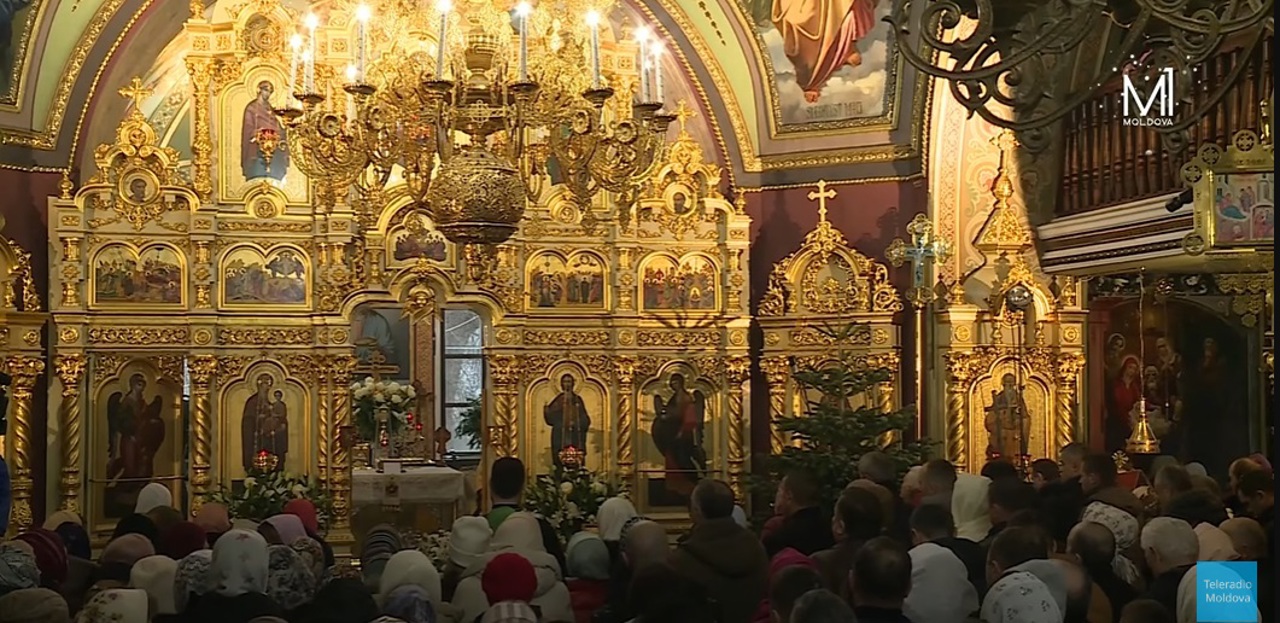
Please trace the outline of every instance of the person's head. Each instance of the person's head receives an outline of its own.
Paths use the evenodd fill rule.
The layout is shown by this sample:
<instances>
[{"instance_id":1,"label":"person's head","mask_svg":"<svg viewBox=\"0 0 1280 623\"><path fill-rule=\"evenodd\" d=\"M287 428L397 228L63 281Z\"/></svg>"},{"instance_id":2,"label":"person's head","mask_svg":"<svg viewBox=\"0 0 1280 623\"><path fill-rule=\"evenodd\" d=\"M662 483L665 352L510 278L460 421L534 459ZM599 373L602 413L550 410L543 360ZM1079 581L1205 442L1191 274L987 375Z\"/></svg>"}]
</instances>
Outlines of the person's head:
<instances>
[{"instance_id":1,"label":"person's head","mask_svg":"<svg viewBox=\"0 0 1280 623\"><path fill-rule=\"evenodd\" d=\"M1155 576L1177 568L1195 563L1199 552L1199 541L1191 525L1182 520L1169 517L1158 517L1151 520L1142 528L1140 542L1148 567Z\"/></svg>"},{"instance_id":2,"label":"person's head","mask_svg":"<svg viewBox=\"0 0 1280 623\"><path fill-rule=\"evenodd\" d=\"M1071 529L1067 542L1067 552L1075 556L1085 568L1093 572L1097 570L1110 570L1114 558L1116 554L1116 543L1114 535L1109 528L1099 523L1086 521L1079 523Z\"/></svg>"},{"instance_id":3,"label":"person's head","mask_svg":"<svg viewBox=\"0 0 1280 623\"><path fill-rule=\"evenodd\" d=\"M176 606L174 591L178 562L166 555L156 555L141 559L132 567L130 577L130 586L146 590L153 615L175 615L179 613Z\"/></svg>"},{"instance_id":4,"label":"person's head","mask_svg":"<svg viewBox=\"0 0 1280 623\"><path fill-rule=\"evenodd\" d=\"M805 593L797 599L790 618L789 623L856 623L856 618L850 606L836 594L826 589L816 589Z\"/></svg>"},{"instance_id":5,"label":"person's head","mask_svg":"<svg viewBox=\"0 0 1280 623\"><path fill-rule=\"evenodd\" d=\"M597 522L599 535L606 541L615 542L620 540L622 530L627 522L639 515L630 499L624 495L618 495L604 501L597 512Z\"/></svg>"},{"instance_id":6,"label":"person's head","mask_svg":"<svg viewBox=\"0 0 1280 623\"><path fill-rule=\"evenodd\" d=\"M147 384L146 379L143 374L134 374L130 377L129 386L131 391L136 394L141 394L146 387Z\"/></svg>"},{"instance_id":7,"label":"person's head","mask_svg":"<svg viewBox=\"0 0 1280 623\"><path fill-rule=\"evenodd\" d=\"M634 574L629 587L628 601L635 608L638 621L642 623L701 623L714 618L713 608L704 590L697 584L683 577L666 561L647 566Z\"/></svg>"},{"instance_id":8,"label":"person's head","mask_svg":"<svg viewBox=\"0 0 1280 623\"><path fill-rule=\"evenodd\" d=\"M568 374L563 374L560 380L560 384L561 390L565 393L572 394L574 391L576 381L572 375Z\"/></svg>"},{"instance_id":9,"label":"person's head","mask_svg":"<svg viewBox=\"0 0 1280 623\"><path fill-rule=\"evenodd\" d=\"M1242 560L1262 560L1270 556L1266 531L1255 519L1244 517L1236 517L1223 522L1220 527L1232 541L1233 548L1240 556Z\"/></svg>"},{"instance_id":10,"label":"person's head","mask_svg":"<svg viewBox=\"0 0 1280 623\"><path fill-rule=\"evenodd\" d=\"M1154 479L1153 488L1159 504L1163 508L1167 506L1173 498L1192 489L1192 484L1190 476L1185 468L1181 466L1172 465L1164 467L1157 472Z\"/></svg>"},{"instance_id":11,"label":"person's head","mask_svg":"<svg viewBox=\"0 0 1280 623\"><path fill-rule=\"evenodd\" d=\"M1050 546L1044 532L1030 527L1016 526L1001 531L992 541L987 555L986 572L988 585L992 585L1007 571L1011 568L1031 560L1041 560L1049 558Z\"/></svg>"},{"instance_id":12,"label":"person's head","mask_svg":"<svg viewBox=\"0 0 1280 623\"><path fill-rule=\"evenodd\" d=\"M526 558L515 553L503 553L494 557L486 564L481 576L481 585L489 603L508 601L530 602L534 598L538 583L534 567Z\"/></svg>"},{"instance_id":13,"label":"person's head","mask_svg":"<svg viewBox=\"0 0 1280 623\"><path fill-rule=\"evenodd\" d=\"M610 557L609 550L604 541L594 533L584 531L576 534L569 539L566 549L566 564L568 577L600 581L609 579L610 565Z\"/></svg>"},{"instance_id":14,"label":"person's head","mask_svg":"<svg viewBox=\"0 0 1280 623\"><path fill-rule=\"evenodd\" d=\"M803 565L793 565L784 568L778 572L770 582L768 598L770 609L771 623L785 623L789 621L796 602L799 598L807 592L823 588L823 581L818 571L812 567Z\"/></svg>"},{"instance_id":15,"label":"person's head","mask_svg":"<svg viewBox=\"0 0 1280 623\"><path fill-rule=\"evenodd\" d=\"M1153 599L1136 599L1125 605L1121 612L1119 620L1120 623L1174 623L1174 617L1163 604Z\"/></svg>"},{"instance_id":16,"label":"person's head","mask_svg":"<svg viewBox=\"0 0 1280 623\"><path fill-rule=\"evenodd\" d=\"M1064 446L1060 451L1059 460L1061 468L1061 477L1067 479L1081 476L1084 460L1088 453L1087 447L1083 443L1077 442L1071 442Z\"/></svg>"},{"instance_id":17,"label":"person's head","mask_svg":"<svg viewBox=\"0 0 1280 623\"><path fill-rule=\"evenodd\" d=\"M997 459L986 462L980 471L980 475L988 478L994 481L1002 479L1011 478L1018 479L1019 475L1017 468L1009 461L1005 459Z\"/></svg>"},{"instance_id":18,"label":"person's head","mask_svg":"<svg viewBox=\"0 0 1280 623\"><path fill-rule=\"evenodd\" d=\"M224 596L233 597L249 593L265 594L268 580L269 564L268 544L264 538L255 532L233 529L218 539L213 549L211 567L216 592Z\"/></svg>"},{"instance_id":19,"label":"person's head","mask_svg":"<svg viewBox=\"0 0 1280 623\"><path fill-rule=\"evenodd\" d=\"M683 391L685 387L685 379L683 375L678 373L671 376L669 382L670 388L677 393Z\"/></svg>"},{"instance_id":20,"label":"person's head","mask_svg":"<svg viewBox=\"0 0 1280 623\"><path fill-rule=\"evenodd\" d=\"M859 459L858 466L859 477L869 480L892 489L897 479L897 467L891 456L879 451L873 451L865 454Z\"/></svg>"},{"instance_id":21,"label":"person's head","mask_svg":"<svg viewBox=\"0 0 1280 623\"><path fill-rule=\"evenodd\" d=\"M650 520L642 520L635 523L627 530L624 548L622 554L624 561L630 569L637 570L666 559L669 552L669 545L667 532L661 524Z\"/></svg>"},{"instance_id":22,"label":"person's head","mask_svg":"<svg viewBox=\"0 0 1280 623\"><path fill-rule=\"evenodd\" d=\"M993 524L1006 523L1014 515L1020 512L1034 509L1037 501L1035 489L1031 485L1016 478L1002 478L997 480L993 480L989 488L988 496L990 517Z\"/></svg>"},{"instance_id":23,"label":"person's head","mask_svg":"<svg viewBox=\"0 0 1280 623\"><path fill-rule=\"evenodd\" d=\"M877 537L864 544L856 553L851 573L852 594L855 605L894 608L901 608L911 588L912 562L907 550L902 544L888 537Z\"/></svg>"},{"instance_id":24,"label":"person's head","mask_svg":"<svg viewBox=\"0 0 1280 623\"><path fill-rule=\"evenodd\" d=\"M910 468L904 476L899 491L899 496L902 501L913 506L917 505L920 497L923 493L923 480L925 469L924 465L918 465Z\"/></svg>"},{"instance_id":25,"label":"person's head","mask_svg":"<svg viewBox=\"0 0 1280 623\"><path fill-rule=\"evenodd\" d=\"M880 502L872 492L860 487L848 487L839 496L832 519L832 533L838 541L843 542L848 540L863 541L879 536L883 523L883 514Z\"/></svg>"},{"instance_id":26,"label":"person's head","mask_svg":"<svg viewBox=\"0 0 1280 623\"><path fill-rule=\"evenodd\" d=\"M955 485L958 475L955 465L944 459L933 459L925 464L922 480L922 487L924 495L928 496L941 495L949 495Z\"/></svg>"},{"instance_id":27,"label":"person's head","mask_svg":"<svg viewBox=\"0 0 1280 623\"><path fill-rule=\"evenodd\" d=\"M923 504L914 510L909 519L912 543L914 545L954 536L956 529L952 515L946 507L936 504Z\"/></svg>"},{"instance_id":28,"label":"person's head","mask_svg":"<svg viewBox=\"0 0 1280 623\"><path fill-rule=\"evenodd\" d=\"M130 181L129 187L131 198L135 200L140 200L145 197L147 189L147 183L145 179L139 177Z\"/></svg>"},{"instance_id":29,"label":"person's head","mask_svg":"<svg viewBox=\"0 0 1280 623\"><path fill-rule=\"evenodd\" d=\"M694 522L699 523L711 520L728 518L732 516L734 505L734 498L732 490L724 482L712 479L704 479L697 484L691 496L691 514Z\"/></svg>"},{"instance_id":30,"label":"person's head","mask_svg":"<svg viewBox=\"0 0 1280 623\"><path fill-rule=\"evenodd\" d=\"M469 516L456 519L451 528L451 536L449 542L449 560L458 567L465 569L481 557L488 550L493 534L488 522L484 517L477 517Z\"/></svg>"},{"instance_id":31,"label":"person's head","mask_svg":"<svg viewBox=\"0 0 1280 623\"><path fill-rule=\"evenodd\" d=\"M496 460L491 469L489 481L491 498L496 502L509 502L518 501L521 496L525 482L526 475L524 463L520 459L513 457L503 457Z\"/></svg>"},{"instance_id":32,"label":"person's head","mask_svg":"<svg viewBox=\"0 0 1280 623\"><path fill-rule=\"evenodd\" d=\"M1246 473L1252 471L1260 471L1263 469L1261 465L1252 459L1247 457L1237 459L1230 464L1228 471L1228 487L1232 493L1236 493L1240 478Z\"/></svg>"},{"instance_id":33,"label":"person's head","mask_svg":"<svg viewBox=\"0 0 1280 623\"><path fill-rule=\"evenodd\" d=\"M68 574L68 553L60 537L53 531L41 528L33 528L15 537L15 540L25 543L30 547L35 558L40 575L41 587L56 590L60 589Z\"/></svg>"},{"instance_id":34,"label":"person's head","mask_svg":"<svg viewBox=\"0 0 1280 623\"><path fill-rule=\"evenodd\" d=\"M802 470L797 470L786 475L779 484L775 498L775 513L786 516L802 509L811 507L816 505L820 487L812 475Z\"/></svg>"},{"instance_id":35,"label":"person's head","mask_svg":"<svg viewBox=\"0 0 1280 623\"><path fill-rule=\"evenodd\" d=\"M1237 490L1237 495L1250 514L1255 516L1274 506L1274 480L1271 473L1261 470L1247 472L1242 475Z\"/></svg>"},{"instance_id":36,"label":"person's head","mask_svg":"<svg viewBox=\"0 0 1280 623\"><path fill-rule=\"evenodd\" d=\"M1178 495L1168 502L1163 509L1163 515L1180 519L1194 526L1204 523L1209 523L1216 526L1225 521L1228 517L1225 507L1221 499L1207 491L1194 489Z\"/></svg>"},{"instance_id":37,"label":"person's head","mask_svg":"<svg viewBox=\"0 0 1280 623\"><path fill-rule=\"evenodd\" d=\"M42 623L67 623L71 621L67 602L58 592L44 588L27 588L4 593L0 600L0 623L17 623L21 622Z\"/></svg>"},{"instance_id":38,"label":"person's head","mask_svg":"<svg viewBox=\"0 0 1280 623\"><path fill-rule=\"evenodd\" d=\"M265 103L269 101L274 91L274 87L270 81L261 81L257 87L258 99Z\"/></svg>"},{"instance_id":39,"label":"person's head","mask_svg":"<svg viewBox=\"0 0 1280 623\"><path fill-rule=\"evenodd\" d=\"M1058 481L1061 473L1058 463L1050 459L1043 458L1033 461L1031 465L1032 479L1032 484L1037 491L1042 489L1047 484Z\"/></svg>"},{"instance_id":40,"label":"person's head","mask_svg":"<svg viewBox=\"0 0 1280 623\"><path fill-rule=\"evenodd\" d=\"M1087 455L1083 462L1080 481L1082 489L1088 494L1114 485L1117 477L1117 468L1112 458L1104 454L1096 453Z\"/></svg>"}]
</instances>

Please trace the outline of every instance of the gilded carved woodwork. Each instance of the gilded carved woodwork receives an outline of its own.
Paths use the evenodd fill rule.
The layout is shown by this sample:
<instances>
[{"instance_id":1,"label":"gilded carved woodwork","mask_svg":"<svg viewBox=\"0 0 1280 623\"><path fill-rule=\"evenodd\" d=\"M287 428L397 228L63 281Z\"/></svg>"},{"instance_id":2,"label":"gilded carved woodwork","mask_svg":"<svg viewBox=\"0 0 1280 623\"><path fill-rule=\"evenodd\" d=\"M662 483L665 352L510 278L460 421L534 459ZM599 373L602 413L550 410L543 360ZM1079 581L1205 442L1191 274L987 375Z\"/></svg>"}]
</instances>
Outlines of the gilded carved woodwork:
<instances>
[{"instance_id":1,"label":"gilded carved woodwork","mask_svg":"<svg viewBox=\"0 0 1280 623\"><path fill-rule=\"evenodd\" d=\"M80 496L81 492L82 432L81 397L82 381L86 368L86 360L84 354L59 354L55 359L54 366L61 388L61 399L59 405L59 417L61 429L61 454L62 466L60 484L61 499L59 509L81 514Z\"/></svg>"},{"instance_id":2,"label":"gilded carved woodwork","mask_svg":"<svg viewBox=\"0 0 1280 623\"><path fill-rule=\"evenodd\" d=\"M45 367L44 361L40 357L15 354L8 356L5 362L5 369L12 379L9 389L10 401L10 416L5 449L10 470L12 503L9 521L13 534L25 531L33 525L32 495L34 490L32 457L33 447L32 435L33 403L33 390Z\"/></svg>"}]
</instances>

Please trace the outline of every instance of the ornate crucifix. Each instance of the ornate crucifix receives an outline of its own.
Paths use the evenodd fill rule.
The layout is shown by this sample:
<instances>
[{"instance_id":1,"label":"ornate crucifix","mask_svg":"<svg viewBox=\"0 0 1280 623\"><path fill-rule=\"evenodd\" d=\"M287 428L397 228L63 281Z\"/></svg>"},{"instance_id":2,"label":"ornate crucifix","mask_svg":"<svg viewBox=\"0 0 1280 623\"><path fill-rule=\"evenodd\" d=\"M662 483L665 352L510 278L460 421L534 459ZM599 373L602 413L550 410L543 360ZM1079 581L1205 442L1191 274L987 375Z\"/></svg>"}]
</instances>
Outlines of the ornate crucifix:
<instances>
[{"instance_id":1,"label":"ornate crucifix","mask_svg":"<svg viewBox=\"0 0 1280 623\"><path fill-rule=\"evenodd\" d=\"M924 323L925 307L933 300L933 291L926 279L929 266L936 262L944 261L950 252L945 241L935 239L932 223L926 214L918 214L908 225L906 229L911 238L910 245L899 237L893 240L886 251L886 257L894 267L899 267L910 261L912 268L912 286L907 295L914 309L914 345L915 397L917 410L916 439L922 439L925 390L924 362L925 358L924 333Z\"/></svg>"},{"instance_id":2,"label":"ornate crucifix","mask_svg":"<svg viewBox=\"0 0 1280 623\"><path fill-rule=\"evenodd\" d=\"M818 212L819 222L826 222L828 211L826 204L828 199L833 199L837 196L834 188L828 188L824 179L817 182L817 190L808 192L807 198L811 201L818 201L819 205Z\"/></svg>"}]
</instances>

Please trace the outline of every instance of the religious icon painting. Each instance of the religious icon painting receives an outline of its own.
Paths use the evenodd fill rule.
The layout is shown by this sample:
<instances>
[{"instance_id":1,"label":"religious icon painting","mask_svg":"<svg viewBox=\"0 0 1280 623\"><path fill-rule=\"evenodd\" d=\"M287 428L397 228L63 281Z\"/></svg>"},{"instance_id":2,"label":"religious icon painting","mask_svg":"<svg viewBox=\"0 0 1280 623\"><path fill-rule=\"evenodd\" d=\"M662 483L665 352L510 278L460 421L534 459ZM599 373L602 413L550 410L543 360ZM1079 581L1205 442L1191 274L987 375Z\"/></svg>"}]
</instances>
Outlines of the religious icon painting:
<instances>
[{"instance_id":1,"label":"religious icon painting","mask_svg":"<svg viewBox=\"0 0 1280 623\"><path fill-rule=\"evenodd\" d=\"M110 243L93 254L90 294L90 307L184 307L186 288L185 258L180 250L166 244L156 243L145 246L140 250L127 243Z\"/></svg>"},{"instance_id":2,"label":"religious icon painting","mask_svg":"<svg viewBox=\"0 0 1280 623\"><path fill-rule=\"evenodd\" d=\"M265 364L252 367L244 377L229 384L222 395L220 416L223 477L232 480L241 480L247 475L258 472L283 471L292 475L309 473L311 437L308 394L300 385L287 379L275 365Z\"/></svg>"},{"instance_id":3,"label":"religious icon painting","mask_svg":"<svg viewBox=\"0 0 1280 623\"><path fill-rule=\"evenodd\" d=\"M11 106L18 103L19 82L27 72L23 67L27 48L25 44L38 25L37 21L42 12L40 6L43 0L10 0L5 2L0 2L0 104Z\"/></svg>"},{"instance_id":4,"label":"religious icon painting","mask_svg":"<svg viewBox=\"0 0 1280 623\"><path fill-rule=\"evenodd\" d=\"M175 493L183 475L183 457L186 451L186 428L179 419L182 405L181 387L177 382L163 377L144 361L134 361L126 364L99 385L92 403L95 407L88 424L90 444L89 475L92 525L91 529L109 528L115 521L132 513L139 493L144 486L152 482L159 482L175 487Z\"/></svg>"},{"instance_id":5,"label":"religious icon painting","mask_svg":"<svg viewBox=\"0 0 1280 623\"><path fill-rule=\"evenodd\" d=\"M278 246L265 253L255 246L241 245L232 249L225 254L221 262L221 276L220 303L222 307L304 307L309 305L311 286L307 256L302 250L292 246Z\"/></svg>"},{"instance_id":6,"label":"religious icon painting","mask_svg":"<svg viewBox=\"0 0 1280 623\"><path fill-rule=\"evenodd\" d=\"M719 276L717 266L711 259L701 255L690 255L678 260L667 254L655 254L642 264L641 298L644 311L713 311L719 308L718 294L719 288Z\"/></svg>"},{"instance_id":7,"label":"religious icon painting","mask_svg":"<svg viewBox=\"0 0 1280 623\"><path fill-rule=\"evenodd\" d=\"M642 391L638 449L638 470L648 507L686 507L696 482L712 475L711 449L716 447L712 428L709 424L709 403L714 392L710 386L693 378L691 372L682 367L648 384Z\"/></svg>"},{"instance_id":8,"label":"religious icon painting","mask_svg":"<svg viewBox=\"0 0 1280 623\"><path fill-rule=\"evenodd\" d=\"M159 181L153 173L144 169L134 169L121 176L117 184L116 195L118 199L135 206L150 204L160 199Z\"/></svg>"},{"instance_id":9,"label":"religious icon painting","mask_svg":"<svg viewBox=\"0 0 1280 623\"><path fill-rule=\"evenodd\" d=\"M549 473L556 467L580 459L585 467L593 471L607 471L609 467L607 434L610 430L605 388L599 382L586 376L580 367L572 365L561 365L545 378L530 386L527 403L531 412L526 419L533 463L540 473Z\"/></svg>"},{"instance_id":10,"label":"religious icon painting","mask_svg":"<svg viewBox=\"0 0 1280 623\"><path fill-rule=\"evenodd\" d=\"M1274 172L1267 171L1252 173L1227 173L1214 175L1213 230L1215 243L1230 246L1270 245L1274 240Z\"/></svg>"},{"instance_id":11,"label":"religious icon painting","mask_svg":"<svg viewBox=\"0 0 1280 623\"><path fill-rule=\"evenodd\" d=\"M436 228L428 215L415 210L407 211L398 225L392 227L387 237L388 248L387 253L392 259L392 265L410 264L421 258L437 263L447 264L450 256L450 247L448 241Z\"/></svg>"},{"instance_id":12,"label":"religious icon painting","mask_svg":"<svg viewBox=\"0 0 1280 623\"><path fill-rule=\"evenodd\" d=\"M356 348L356 355L358 362L356 373L361 376L379 376L384 379L407 381L412 377L411 364L413 358L412 323L401 307L370 304L365 304L357 307L352 316L351 336Z\"/></svg>"},{"instance_id":13,"label":"religious icon painting","mask_svg":"<svg viewBox=\"0 0 1280 623\"><path fill-rule=\"evenodd\" d=\"M556 252L542 252L535 255L528 261L527 285L529 293L528 306L530 311L600 310L606 308L607 288L605 264L601 257L593 253L580 251L564 256Z\"/></svg>"},{"instance_id":14,"label":"religious icon painting","mask_svg":"<svg viewBox=\"0 0 1280 623\"><path fill-rule=\"evenodd\" d=\"M1016 462L1022 454L1034 458L1051 457L1056 450L1050 438L1052 432L1049 388L1042 380L1025 369L1019 374L1016 362L1006 361L995 366L990 374L977 380L971 387L971 411L969 419L971 446L970 465L981 465L995 458L1001 458Z\"/></svg>"},{"instance_id":15,"label":"religious icon painting","mask_svg":"<svg viewBox=\"0 0 1280 623\"><path fill-rule=\"evenodd\" d=\"M289 86L287 78L279 69L252 60L240 80L225 87L216 99L214 119L218 148L218 184L219 200L230 203L240 201L255 185L266 183L283 191L291 203L305 203L309 198L309 185L290 157L288 130L275 114L273 109L284 104Z\"/></svg>"}]
</instances>

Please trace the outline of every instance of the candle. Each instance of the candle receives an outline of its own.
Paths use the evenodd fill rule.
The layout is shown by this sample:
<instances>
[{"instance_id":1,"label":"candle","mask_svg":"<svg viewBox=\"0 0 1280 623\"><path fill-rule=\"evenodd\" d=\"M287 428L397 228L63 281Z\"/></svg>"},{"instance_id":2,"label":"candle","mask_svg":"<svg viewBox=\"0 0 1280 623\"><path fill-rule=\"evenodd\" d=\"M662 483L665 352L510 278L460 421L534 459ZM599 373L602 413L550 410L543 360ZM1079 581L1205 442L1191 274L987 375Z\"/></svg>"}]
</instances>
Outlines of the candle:
<instances>
[{"instance_id":1,"label":"candle","mask_svg":"<svg viewBox=\"0 0 1280 623\"><path fill-rule=\"evenodd\" d=\"M531 13L532 9L531 5L527 2L520 2L516 7L515 11L519 20L519 56L518 60L519 70L518 74L519 78L519 82L528 82L528 68L527 64L528 50L528 18Z\"/></svg>"},{"instance_id":2,"label":"candle","mask_svg":"<svg viewBox=\"0 0 1280 623\"><path fill-rule=\"evenodd\" d=\"M596 89L600 88L602 83L601 72L599 34L600 15L597 11L593 10L586 13L586 21L590 29L590 47L592 79L591 88Z\"/></svg>"},{"instance_id":3,"label":"candle","mask_svg":"<svg viewBox=\"0 0 1280 623\"><path fill-rule=\"evenodd\" d=\"M639 60L638 67L640 82L640 101L643 103L649 101L649 94L648 73L647 69L649 61L647 51L647 47L649 35L649 30L642 26L637 28L635 34L639 47Z\"/></svg>"},{"instance_id":4,"label":"candle","mask_svg":"<svg viewBox=\"0 0 1280 623\"><path fill-rule=\"evenodd\" d=\"M654 84L653 101L658 102L662 102L664 93L663 80L663 74L661 66L661 57L664 51L664 47L661 41L655 41L652 50L652 70L654 74Z\"/></svg>"},{"instance_id":5,"label":"candle","mask_svg":"<svg viewBox=\"0 0 1280 623\"><path fill-rule=\"evenodd\" d=\"M308 14L305 19L305 25L308 31L308 48L304 56L304 90L308 93L313 93L315 88L315 71L316 49L317 45L316 36L319 20L315 14Z\"/></svg>"},{"instance_id":6,"label":"candle","mask_svg":"<svg viewBox=\"0 0 1280 623\"><path fill-rule=\"evenodd\" d=\"M308 94L313 93L314 85L313 86L314 76L313 56L310 50L304 50L301 57L304 69L303 92Z\"/></svg>"},{"instance_id":7,"label":"candle","mask_svg":"<svg viewBox=\"0 0 1280 623\"><path fill-rule=\"evenodd\" d=\"M440 21L437 51L437 80L444 80L446 76L447 29L449 12L451 9L451 4L450 0L438 0L436 7L440 14Z\"/></svg>"},{"instance_id":8,"label":"candle","mask_svg":"<svg viewBox=\"0 0 1280 623\"><path fill-rule=\"evenodd\" d=\"M366 5L362 4L357 7L356 14L356 53L355 76L349 81L354 82L365 82L365 77L367 46L367 25L371 17L371 9Z\"/></svg>"},{"instance_id":9,"label":"candle","mask_svg":"<svg viewBox=\"0 0 1280 623\"><path fill-rule=\"evenodd\" d=\"M355 97L351 92L346 95L346 116L349 124L354 124L357 116L357 111ZM358 67L353 64L347 66L346 71L347 82L353 84L357 82L358 77Z\"/></svg>"},{"instance_id":10,"label":"candle","mask_svg":"<svg viewBox=\"0 0 1280 623\"><path fill-rule=\"evenodd\" d=\"M301 35L295 33L290 39L291 57L290 82L287 98L292 98L297 91L298 66L302 52L303 41Z\"/></svg>"}]
</instances>

